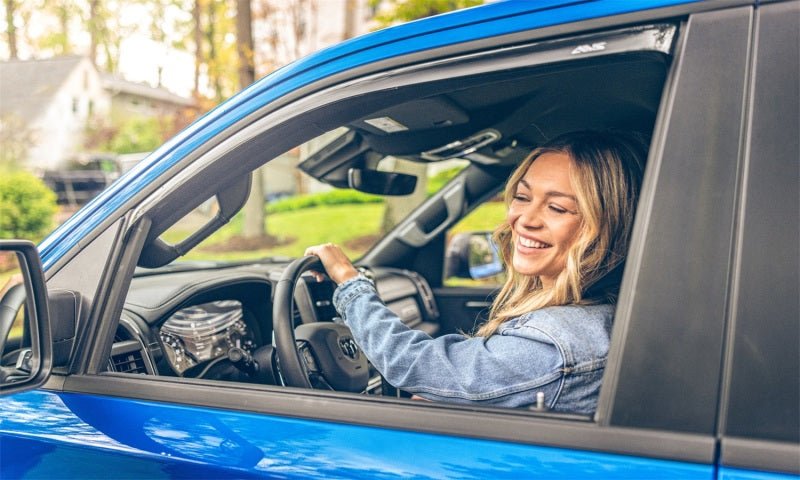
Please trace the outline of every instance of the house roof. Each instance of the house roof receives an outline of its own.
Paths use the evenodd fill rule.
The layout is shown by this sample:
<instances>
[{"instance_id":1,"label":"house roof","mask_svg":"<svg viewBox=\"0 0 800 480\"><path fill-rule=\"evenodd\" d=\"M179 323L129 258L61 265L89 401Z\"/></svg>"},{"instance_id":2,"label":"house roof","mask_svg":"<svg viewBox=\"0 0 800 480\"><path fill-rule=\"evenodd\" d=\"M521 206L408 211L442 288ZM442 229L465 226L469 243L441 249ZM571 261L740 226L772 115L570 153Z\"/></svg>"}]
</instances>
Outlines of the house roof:
<instances>
[{"instance_id":1,"label":"house roof","mask_svg":"<svg viewBox=\"0 0 800 480\"><path fill-rule=\"evenodd\" d=\"M112 96L121 93L149 99L160 102L173 104L178 106L191 107L196 106L193 99L177 95L163 88L158 88L142 83L132 82L110 74L102 74L104 88L110 92Z\"/></svg>"},{"instance_id":2,"label":"house roof","mask_svg":"<svg viewBox=\"0 0 800 480\"><path fill-rule=\"evenodd\" d=\"M30 123L46 108L70 74L82 61L87 61L86 57L78 56L62 56L47 59L0 62L0 117L12 114L18 118L25 124Z\"/></svg>"}]
</instances>

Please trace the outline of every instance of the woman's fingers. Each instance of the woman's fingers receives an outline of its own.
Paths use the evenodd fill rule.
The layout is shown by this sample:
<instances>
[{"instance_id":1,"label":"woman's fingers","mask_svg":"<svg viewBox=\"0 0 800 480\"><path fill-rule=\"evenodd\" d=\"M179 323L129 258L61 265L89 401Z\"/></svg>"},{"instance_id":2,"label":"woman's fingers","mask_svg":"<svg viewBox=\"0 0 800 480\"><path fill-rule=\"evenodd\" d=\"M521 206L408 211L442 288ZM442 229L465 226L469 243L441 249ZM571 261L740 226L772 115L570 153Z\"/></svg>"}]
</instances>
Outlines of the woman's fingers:
<instances>
[{"instance_id":1,"label":"woman's fingers","mask_svg":"<svg viewBox=\"0 0 800 480\"><path fill-rule=\"evenodd\" d=\"M305 252L306 255L314 255L319 257L331 279L338 284L342 283L358 275L358 272L344 253L338 246L332 243L325 244L308 247ZM317 272L314 272L315 277L318 281L322 281L322 275Z\"/></svg>"}]
</instances>

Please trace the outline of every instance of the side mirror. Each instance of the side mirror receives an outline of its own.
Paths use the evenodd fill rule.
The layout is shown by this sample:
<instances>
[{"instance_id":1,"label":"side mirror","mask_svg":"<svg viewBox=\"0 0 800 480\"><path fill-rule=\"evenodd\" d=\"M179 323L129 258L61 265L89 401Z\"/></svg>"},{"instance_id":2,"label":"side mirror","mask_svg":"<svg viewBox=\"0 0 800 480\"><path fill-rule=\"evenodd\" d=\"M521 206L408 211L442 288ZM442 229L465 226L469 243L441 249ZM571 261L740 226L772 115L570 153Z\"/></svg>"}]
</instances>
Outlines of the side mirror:
<instances>
[{"instance_id":1,"label":"side mirror","mask_svg":"<svg viewBox=\"0 0 800 480\"><path fill-rule=\"evenodd\" d=\"M416 187L417 180L417 176L400 173L365 169L358 169L352 168L348 170L348 187L362 192L381 195L396 196L409 195L413 193Z\"/></svg>"},{"instance_id":2,"label":"side mirror","mask_svg":"<svg viewBox=\"0 0 800 480\"><path fill-rule=\"evenodd\" d=\"M0 240L0 396L39 387L47 381L52 367L52 345L48 306L48 300L41 261L36 247L32 242L21 240Z\"/></svg>"},{"instance_id":3,"label":"side mirror","mask_svg":"<svg viewBox=\"0 0 800 480\"><path fill-rule=\"evenodd\" d=\"M498 275L504 271L498 248L492 239L492 234L488 232L467 232L454 235L447 246L445 265L445 274L446 278L456 277L472 279L480 279Z\"/></svg>"}]
</instances>

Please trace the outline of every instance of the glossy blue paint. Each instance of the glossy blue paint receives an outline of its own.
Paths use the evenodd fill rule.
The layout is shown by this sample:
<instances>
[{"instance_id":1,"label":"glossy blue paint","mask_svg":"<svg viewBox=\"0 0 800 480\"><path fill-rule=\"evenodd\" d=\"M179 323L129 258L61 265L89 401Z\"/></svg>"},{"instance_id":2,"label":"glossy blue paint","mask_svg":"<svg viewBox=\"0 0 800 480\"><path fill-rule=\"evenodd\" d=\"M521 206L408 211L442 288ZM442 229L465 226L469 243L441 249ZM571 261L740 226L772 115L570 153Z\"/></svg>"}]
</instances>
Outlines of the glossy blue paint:
<instances>
[{"instance_id":1,"label":"glossy blue paint","mask_svg":"<svg viewBox=\"0 0 800 480\"><path fill-rule=\"evenodd\" d=\"M471 439L448 437L445 441L438 435L355 426L90 395L35 391L0 399L0 457L4 478L163 478L186 477L199 478L260 477L303 478L459 478L463 479L552 477L565 478L651 478L713 479L713 466Z\"/></svg>"},{"instance_id":2,"label":"glossy blue paint","mask_svg":"<svg viewBox=\"0 0 800 480\"><path fill-rule=\"evenodd\" d=\"M290 93L324 78L376 62L421 51L566 23L699 1L695 0L643 0L635 2L615 0L578 1L556 0L527 1L517 0L496 3L408 23L366 35L318 52L266 76L205 115L154 152L63 224L39 245L45 271L52 267L63 255L84 239L105 220L119 216L118 210L136 194L149 186L166 180L164 175L171 167L212 138L252 112Z\"/></svg>"},{"instance_id":3,"label":"glossy blue paint","mask_svg":"<svg viewBox=\"0 0 800 480\"><path fill-rule=\"evenodd\" d=\"M800 476L791 474L748 470L723 467L719 469L718 480L798 480Z\"/></svg>"}]
</instances>

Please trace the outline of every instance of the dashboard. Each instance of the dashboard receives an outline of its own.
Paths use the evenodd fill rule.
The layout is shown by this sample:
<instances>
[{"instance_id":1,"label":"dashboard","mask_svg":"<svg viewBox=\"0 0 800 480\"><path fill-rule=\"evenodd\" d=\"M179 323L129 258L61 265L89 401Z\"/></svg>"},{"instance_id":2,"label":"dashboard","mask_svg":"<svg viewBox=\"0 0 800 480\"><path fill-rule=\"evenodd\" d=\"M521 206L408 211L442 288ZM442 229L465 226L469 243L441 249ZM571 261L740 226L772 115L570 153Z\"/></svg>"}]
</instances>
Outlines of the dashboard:
<instances>
[{"instance_id":1,"label":"dashboard","mask_svg":"<svg viewBox=\"0 0 800 480\"><path fill-rule=\"evenodd\" d=\"M120 373L185 377L257 383L279 384L272 335L272 294L286 263L255 263L246 265L188 265L176 270L145 271L134 276L124 307L106 371ZM382 268L366 272L374 281L381 299L409 326L435 335L439 332L438 311L431 289L422 277L408 270ZM331 301L336 285L330 279L319 283L310 275L303 275L295 291L294 321L296 326L306 323L338 321L338 315ZM380 393L380 377L374 370L367 393ZM257 362L267 374L254 375L247 367L248 362Z\"/></svg>"}]
</instances>

